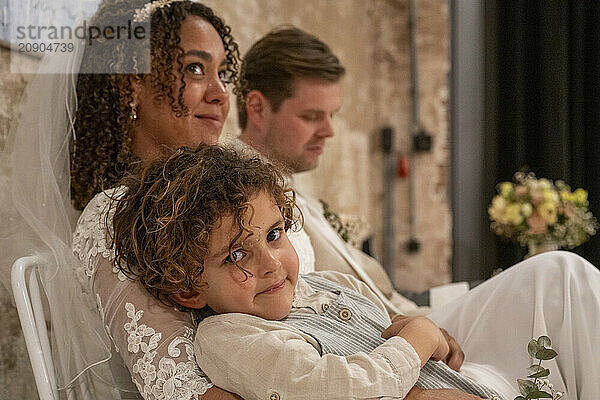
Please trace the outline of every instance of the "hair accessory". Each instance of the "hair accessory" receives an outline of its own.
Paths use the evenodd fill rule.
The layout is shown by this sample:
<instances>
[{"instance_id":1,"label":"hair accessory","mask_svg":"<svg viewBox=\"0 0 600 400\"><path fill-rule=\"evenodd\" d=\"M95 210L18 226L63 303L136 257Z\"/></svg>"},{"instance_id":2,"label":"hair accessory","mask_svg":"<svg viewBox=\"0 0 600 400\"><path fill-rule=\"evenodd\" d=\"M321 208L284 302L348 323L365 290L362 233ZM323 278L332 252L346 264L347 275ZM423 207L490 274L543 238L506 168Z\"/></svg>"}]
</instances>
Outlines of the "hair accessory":
<instances>
[{"instance_id":1,"label":"hair accessory","mask_svg":"<svg viewBox=\"0 0 600 400\"><path fill-rule=\"evenodd\" d=\"M145 22L149 21L151 16L153 12L157 10L165 7L173 3L177 2L186 1L184 0L155 0L144 5L144 7L135 10L134 19L133 17L133 22Z\"/></svg>"}]
</instances>

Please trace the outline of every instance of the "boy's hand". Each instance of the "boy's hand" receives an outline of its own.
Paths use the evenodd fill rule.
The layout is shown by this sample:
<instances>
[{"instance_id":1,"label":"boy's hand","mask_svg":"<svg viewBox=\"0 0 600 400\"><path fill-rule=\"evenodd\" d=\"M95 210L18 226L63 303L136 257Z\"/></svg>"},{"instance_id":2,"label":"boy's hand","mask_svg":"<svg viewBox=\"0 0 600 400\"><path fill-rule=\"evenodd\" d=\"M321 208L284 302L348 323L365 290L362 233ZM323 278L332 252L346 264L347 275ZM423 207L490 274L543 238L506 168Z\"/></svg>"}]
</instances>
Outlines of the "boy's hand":
<instances>
[{"instance_id":1,"label":"boy's hand","mask_svg":"<svg viewBox=\"0 0 600 400\"><path fill-rule=\"evenodd\" d=\"M401 315L397 315L392 318L392 324L386 329L381 334L382 338L387 339L397 335L399 331L403 328L412 320L420 317L410 317Z\"/></svg>"},{"instance_id":2,"label":"boy's hand","mask_svg":"<svg viewBox=\"0 0 600 400\"><path fill-rule=\"evenodd\" d=\"M452 370L459 371L465 357L465 355L457 341L443 328L439 328L444 337L449 349L448 353L443 357L439 359L447 364ZM416 318L421 318L419 317L409 317L400 315L396 315L392 320L392 324L381 334L384 339L389 339L390 337L395 336L409 323ZM432 358L437 359L433 357Z\"/></svg>"},{"instance_id":3,"label":"boy's hand","mask_svg":"<svg viewBox=\"0 0 600 400\"><path fill-rule=\"evenodd\" d=\"M442 360L448 358L449 347L445 337L441 331L432 321L425 317L412 317L410 318L394 318L394 322L382 333L382 337L387 339L393 336L403 337L414 349L418 355L421 361L421 368L429 359L438 360Z\"/></svg>"}]
</instances>

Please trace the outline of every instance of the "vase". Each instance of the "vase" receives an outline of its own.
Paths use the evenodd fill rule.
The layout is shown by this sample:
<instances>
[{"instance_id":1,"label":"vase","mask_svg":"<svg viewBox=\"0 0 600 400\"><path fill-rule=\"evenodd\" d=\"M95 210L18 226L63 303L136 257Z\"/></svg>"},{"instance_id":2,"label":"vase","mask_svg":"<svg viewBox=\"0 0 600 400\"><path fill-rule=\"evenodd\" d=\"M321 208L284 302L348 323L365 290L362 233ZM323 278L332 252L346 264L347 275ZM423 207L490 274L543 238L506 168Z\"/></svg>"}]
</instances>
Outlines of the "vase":
<instances>
[{"instance_id":1,"label":"vase","mask_svg":"<svg viewBox=\"0 0 600 400\"><path fill-rule=\"evenodd\" d=\"M528 251L525 257L525 259L529 258L541 253L545 252L558 250L558 244L550 242L542 243L538 243L530 240L527 244Z\"/></svg>"}]
</instances>

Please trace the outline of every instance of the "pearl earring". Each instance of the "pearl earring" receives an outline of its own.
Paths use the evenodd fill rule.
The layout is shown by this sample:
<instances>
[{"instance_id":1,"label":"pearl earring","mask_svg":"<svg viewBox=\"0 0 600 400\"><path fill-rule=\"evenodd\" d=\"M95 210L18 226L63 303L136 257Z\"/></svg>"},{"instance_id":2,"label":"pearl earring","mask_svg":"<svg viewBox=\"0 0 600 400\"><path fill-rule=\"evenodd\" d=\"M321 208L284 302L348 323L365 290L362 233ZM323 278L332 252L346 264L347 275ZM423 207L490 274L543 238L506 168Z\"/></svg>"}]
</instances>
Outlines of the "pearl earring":
<instances>
[{"instance_id":1,"label":"pearl earring","mask_svg":"<svg viewBox=\"0 0 600 400\"><path fill-rule=\"evenodd\" d=\"M129 105L131 108L131 113L130 118L135 121L138 117L137 112L138 107L137 103L132 101Z\"/></svg>"}]
</instances>

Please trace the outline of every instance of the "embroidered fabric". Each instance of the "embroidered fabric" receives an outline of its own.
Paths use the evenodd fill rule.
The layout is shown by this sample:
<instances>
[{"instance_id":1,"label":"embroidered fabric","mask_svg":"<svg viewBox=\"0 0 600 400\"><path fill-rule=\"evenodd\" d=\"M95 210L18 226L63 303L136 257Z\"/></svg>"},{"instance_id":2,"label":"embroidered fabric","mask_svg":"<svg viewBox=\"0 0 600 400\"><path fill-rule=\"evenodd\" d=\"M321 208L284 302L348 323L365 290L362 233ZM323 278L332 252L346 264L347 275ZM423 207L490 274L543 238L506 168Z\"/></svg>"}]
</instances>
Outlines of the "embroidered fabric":
<instances>
[{"instance_id":1,"label":"embroidered fabric","mask_svg":"<svg viewBox=\"0 0 600 400\"><path fill-rule=\"evenodd\" d=\"M114 267L114 252L110 247L111 241L107 227L111 227L112 215L109 211L112 197L118 198L123 188L102 192L92 199L79 218L73 238L73 249L81 264L77 271L77 275L84 291L95 305L104 326L114 345L114 350L122 359L122 368L127 367L129 374L124 370L124 377L129 375L142 397L147 400L160 400L164 399L183 400L195 399L210 387L211 383L196 364L193 349L194 326L191 314L163 305L152 297L135 281L129 279ZM114 375L123 375L113 370Z\"/></svg>"}]
</instances>

